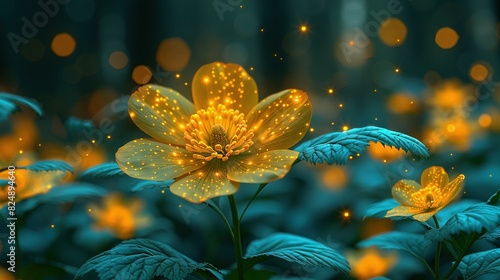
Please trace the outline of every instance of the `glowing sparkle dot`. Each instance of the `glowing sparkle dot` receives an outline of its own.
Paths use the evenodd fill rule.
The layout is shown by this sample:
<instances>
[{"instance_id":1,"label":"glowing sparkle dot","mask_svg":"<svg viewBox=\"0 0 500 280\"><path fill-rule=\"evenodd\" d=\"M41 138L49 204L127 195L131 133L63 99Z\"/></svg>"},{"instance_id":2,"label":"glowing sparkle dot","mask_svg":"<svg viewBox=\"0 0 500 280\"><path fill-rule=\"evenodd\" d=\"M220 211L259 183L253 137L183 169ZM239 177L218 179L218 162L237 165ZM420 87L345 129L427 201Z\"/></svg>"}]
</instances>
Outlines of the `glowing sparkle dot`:
<instances>
[{"instance_id":1,"label":"glowing sparkle dot","mask_svg":"<svg viewBox=\"0 0 500 280\"><path fill-rule=\"evenodd\" d=\"M210 78L206 77L204 78L203 79L204 84L205 83L209 83L209 79Z\"/></svg>"},{"instance_id":2,"label":"glowing sparkle dot","mask_svg":"<svg viewBox=\"0 0 500 280\"><path fill-rule=\"evenodd\" d=\"M88 212L91 212L93 210L90 208L89 207Z\"/></svg>"},{"instance_id":3,"label":"glowing sparkle dot","mask_svg":"<svg viewBox=\"0 0 500 280\"><path fill-rule=\"evenodd\" d=\"M343 131L346 131L350 128L348 126L344 125L342 128Z\"/></svg>"},{"instance_id":4,"label":"glowing sparkle dot","mask_svg":"<svg viewBox=\"0 0 500 280\"><path fill-rule=\"evenodd\" d=\"M264 32L264 28L261 28L260 31L263 32Z\"/></svg>"},{"instance_id":5,"label":"glowing sparkle dot","mask_svg":"<svg viewBox=\"0 0 500 280\"><path fill-rule=\"evenodd\" d=\"M342 102L340 105L339 103L339 107L342 108L343 106Z\"/></svg>"},{"instance_id":6,"label":"glowing sparkle dot","mask_svg":"<svg viewBox=\"0 0 500 280\"><path fill-rule=\"evenodd\" d=\"M176 78L180 78L180 74L176 74L175 76Z\"/></svg>"},{"instance_id":7,"label":"glowing sparkle dot","mask_svg":"<svg viewBox=\"0 0 500 280\"><path fill-rule=\"evenodd\" d=\"M331 87L329 90L328 88L328 92L329 94L333 94L334 92L334 91Z\"/></svg>"},{"instance_id":8,"label":"glowing sparkle dot","mask_svg":"<svg viewBox=\"0 0 500 280\"><path fill-rule=\"evenodd\" d=\"M130 117L132 118L136 116L137 115L133 112L130 112Z\"/></svg>"},{"instance_id":9,"label":"glowing sparkle dot","mask_svg":"<svg viewBox=\"0 0 500 280\"><path fill-rule=\"evenodd\" d=\"M307 32L308 31L308 27L305 25L301 25L300 30L302 32Z\"/></svg>"},{"instance_id":10,"label":"glowing sparkle dot","mask_svg":"<svg viewBox=\"0 0 500 280\"><path fill-rule=\"evenodd\" d=\"M96 142L95 140L91 140L91 141L94 145Z\"/></svg>"},{"instance_id":11,"label":"glowing sparkle dot","mask_svg":"<svg viewBox=\"0 0 500 280\"><path fill-rule=\"evenodd\" d=\"M109 135L108 134L107 139L111 139L111 136Z\"/></svg>"},{"instance_id":12,"label":"glowing sparkle dot","mask_svg":"<svg viewBox=\"0 0 500 280\"><path fill-rule=\"evenodd\" d=\"M350 46L354 46L355 44L356 43L352 40L350 40L349 43Z\"/></svg>"},{"instance_id":13,"label":"glowing sparkle dot","mask_svg":"<svg viewBox=\"0 0 500 280\"><path fill-rule=\"evenodd\" d=\"M189 84L186 82L183 84L186 86Z\"/></svg>"},{"instance_id":14,"label":"glowing sparkle dot","mask_svg":"<svg viewBox=\"0 0 500 280\"><path fill-rule=\"evenodd\" d=\"M23 154L25 152L23 150L19 150L19 154Z\"/></svg>"},{"instance_id":15,"label":"glowing sparkle dot","mask_svg":"<svg viewBox=\"0 0 500 280\"><path fill-rule=\"evenodd\" d=\"M22 141L22 138L19 138L19 141Z\"/></svg>"},{"instance_id":16,"label":"glowing sparkle dot","mask_svg":"<svg viewBox=\"0 0 500 280\"><path fill-rule=\"evenodd\" d=\"M350 217L350 213L348 211L344 211L343 214L343 216L347 218L348 217Z\"/></svg>"},{"instance_id":17,"label":"glowing sparkle dot","mask_svg":"<svg viewBox=\"0 0 500 280\"><path fill-rule=\"evenodd\" d=\"M400 71L400 69L399 68L395 68L394 72L397 73L401 72Z\"/></svg>"},{"instance_id":18,"label":"glowing sparkle dot","mask_svg":"<svg viewBox=\"0 0 500 280\"><path fill-rule=\"evenodd\" d=\"M55 228L55 225L53 224L52 223L51 228Z\"/></svg>"},{"instance_id":19,"label":"glowing sparkle dot","mask_svg":"<svg viewBox=\"0 0 500 280\"><path fill-rule=\"evenodd\" d=\"M310 132L314 132L314 128L310 128Z\"/></svg>"},{"instance_id":20,"label":"glowing sparkle dot","mask_svg":"<svg viewBox=\"0 0 500 280\"><path fill-rule=\"evenodd\" d=\"M161 190L161 193L164 194L165 192L165 190ZM181 205L178 206L181 207Z\"/></svg>"}]
</instances>

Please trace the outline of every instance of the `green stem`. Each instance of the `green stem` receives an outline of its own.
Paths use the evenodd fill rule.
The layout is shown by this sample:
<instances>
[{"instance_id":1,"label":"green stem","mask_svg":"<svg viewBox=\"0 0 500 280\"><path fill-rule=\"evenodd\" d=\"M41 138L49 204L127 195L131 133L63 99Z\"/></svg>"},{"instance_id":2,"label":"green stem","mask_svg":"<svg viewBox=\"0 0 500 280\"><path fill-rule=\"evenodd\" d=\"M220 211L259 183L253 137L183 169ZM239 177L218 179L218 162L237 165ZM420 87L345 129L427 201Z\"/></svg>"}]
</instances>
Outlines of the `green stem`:
<instances>
[{"instance_id":1,"label":"green stem","mask_svg":"<svg viewBox=\"0 0 500 280\"><path fill-rule=\"evenodd\" d=\"M212 201L207 201L206 204L208 206L212 209L221 217L229 231L232 239L234 243L234 237L235 239L234 233L228 220L224 214L220 209L220 208L215 205Z\"/></svg>"},{"instance_id":2,"label":"green stem","mask_svg":"<svg viewBox=\"0 0 500 280\"><path fill-rule=\"evenodd\" d=\"M463 249L459 256L453 265L443 278L444 280L449 279L449 278L457 268L461 261L468 251L477 238L477 234L473 234L471 239L466 241L466 244Z\"/></svg>"},{"instance_id":3,"label":"green stem","mask_svg":"<svg viewBox=\"0 0 500 280\"><path fill-rule=\"evenodd\" d=\"M439 279L440 277L439 266L440 268L440 257L442 246L442 242L440 241L438 241L437 250L435 257L435 261L434 268L435 279ZM435 215L433 216L432 216L437 229L439 229L439 224L438 220Z\"/></svg>"},{"instance_id":4,"label":"green stem","mask_svg":"<svg viewBox=\"0 0 500 280\"><path fill-rule=\"evenodd\" d=\"M421 257L417 258L424 263L424 264L428 270L431 274L433 278L435 278L435 274L433 270L429 265L425 259L423 258L419 258Z\"/></svg>"},{"instance_id":5,"label":"green stem","mask_svg":"<svg viewBox=\"0 0 500 280\"><path fill-rule=\"evenodd\" d=\"M240 216L239 219L240 223L243 217L250 205L256 198L258 195L264 188L268 183L262 183L259 187L255 194L254 194L250 200L247 204Z\"/></svg>"},{"instance_id":6,"label":"green stem","mask_svg":"<svg viewBox=\"0 0 500 280\"><path fill-rule=\"evenodd\" d=\"M237 208L236 202L233 195L228 196L230 205L232 216L234 236L234 243L235 247L236 259L238 275L238 280L244 280L243 254L242 247L241 238L240 225L240 221Z\"/></svg>"}]
</instances>

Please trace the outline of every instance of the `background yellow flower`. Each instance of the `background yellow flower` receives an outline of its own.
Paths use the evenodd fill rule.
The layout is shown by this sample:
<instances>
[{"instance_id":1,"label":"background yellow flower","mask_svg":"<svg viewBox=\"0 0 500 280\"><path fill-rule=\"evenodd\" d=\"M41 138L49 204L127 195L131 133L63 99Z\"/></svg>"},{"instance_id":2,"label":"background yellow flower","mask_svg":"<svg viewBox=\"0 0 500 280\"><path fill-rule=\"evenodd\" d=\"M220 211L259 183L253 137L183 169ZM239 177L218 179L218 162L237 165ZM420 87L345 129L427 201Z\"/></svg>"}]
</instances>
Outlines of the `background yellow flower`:
<instances>
[{"instance_id":1,"label":"background yellow flower","mask_svg":"<svg viewBox=\"0 0 500 280\"><path fill-rule=\"evenodd\" d=\"M395 253L391 253L384 255L379 252L377 248L373 247L365 248L356 251L349 251L346 253L346 257L351 267L351 275L357 279L370 279L374 277L386 275L394 265L397 260L397 256Z\"/></svg>"},{"instance_id":2,"label":"background yellow flower","mask_svg":"<svg viewBox=\"0 0 500 280\"><path fill-rule=\"evenodd\" d=\"M132 199L126 199L119 193L113 193L104 198L101 205L97 205L93 204L88 207L88 215L93 218L95 222L92 226L98 230L108 230L119 239L130 239L134 236L137 229L147 226L150 222L149 218L141 213L143 206L142 200L138 198Z\"/></svg>"},{"instance_id":3,"label":"background yellow flower","mask_svg":"<svg viewBox=\"0 0 500 280\"><path fill-rule=\"evenodd\" d=\"M462 173L457 178L450 182L448 175L442 167L436 166L431 166L423 171L421 178L421 185L412 180L402 180L396 183L392 189L392 195L401 205L392 209L387 212L386 217L397 216L411 216L415 219L422 222L426 221L440 210L451 202L459 193L462 189L465 177Z\"/></svg>"}]
</instances>

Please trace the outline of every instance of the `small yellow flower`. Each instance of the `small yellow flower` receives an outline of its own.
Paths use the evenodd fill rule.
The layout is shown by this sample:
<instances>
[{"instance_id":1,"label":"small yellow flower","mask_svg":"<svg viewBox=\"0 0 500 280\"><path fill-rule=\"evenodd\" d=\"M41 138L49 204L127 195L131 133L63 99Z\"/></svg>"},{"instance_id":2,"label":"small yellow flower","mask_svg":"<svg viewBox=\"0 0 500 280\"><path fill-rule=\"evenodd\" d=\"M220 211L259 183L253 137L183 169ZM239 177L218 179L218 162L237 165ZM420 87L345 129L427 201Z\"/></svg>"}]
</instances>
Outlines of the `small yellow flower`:
<instances>
[{"instance_id":1,"label":"small yellow flower","mask_svg":"<svg viewBox=\"0 0 500 280\"><path fill-rule=\"evenodd\" d=\"M370 279L379 276L383 276L387 274L393 266L397 260L397 256L393 253L385 255L380 254L380 252L374 247L369 247L361 250L357 252L351 252L346 254L346 257L351 267L351 275L358 279Z\"/></svg>"},{"instance_id":2,"label":"small yellow flower","mask_svg":"<svg viewBox=\"0 0 500 280\"><path fill-rule=\"evenodd\" d=\"M175 194L195 203L199 203L214 197L234 194L238 189L240 183L264 183L276 180L285 176L298 156L298 152L287 150L299 141L307 131L312 114L311 108L306 92L294 89L285 90L267 97L259 103L257 87L252 77L239 65L215 62L202 66L196 73L192 82L192 91L194 104L172 89L154 85L147 85L140 88L132 95L128 103L130 116L136 125L155 139L136 139L126 144L118 150L116 157L118 165L128 175L135 178L160 181L176 179L169 189Z\"/></svg>"},{"instance_id":3,"label":"small yellow flower","mask_svg":"<svg viewBox=\"0 0 500 280\"><path fill-rule=\"evenodd\" d=\"M120 193L114 193L106 197L105 197L101 206L97 205L89 205L88 210L88 214L96 221L93 225L96 230L108 230L118 238L123 239L129 239L133 237L137 229L149 225L149 218L141 213L143 206L142 200L138 198L126 200Z\"/></svg>"},{"instance_id":4,"label":"small yellow flower","mask_svg":"<svg viewBox=\"0 0 500 280\"><path fill-rule=\"evenodd\" d=\"M414 219L422 222L426 221L451 202L459 193L462 189L465 177L462 173L457 178L450 182L448 175L442 167L433 166L424 170L421 176L421 185L412 180L402 180L395 184L392 189L392 195L401 205L392 209L387 212L386 217L399 216L413 216Z\"/></svg>"}]
</instances>

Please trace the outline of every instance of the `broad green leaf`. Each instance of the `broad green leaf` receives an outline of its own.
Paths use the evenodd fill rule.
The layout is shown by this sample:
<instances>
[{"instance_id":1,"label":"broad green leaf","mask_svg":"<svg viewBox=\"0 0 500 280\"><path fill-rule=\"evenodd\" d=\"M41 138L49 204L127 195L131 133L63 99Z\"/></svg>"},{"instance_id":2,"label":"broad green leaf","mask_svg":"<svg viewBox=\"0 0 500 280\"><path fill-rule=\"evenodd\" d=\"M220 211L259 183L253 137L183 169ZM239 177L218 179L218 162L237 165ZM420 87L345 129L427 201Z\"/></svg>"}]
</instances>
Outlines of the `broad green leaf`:
<instances>
[{"instance_id":1,"label":"broad green leaf","mask_svg":"<svg viewBox=\"0 0 500 280\"><path fill-rule=\"evenodd\" d=\"M365 217L381 218L385 218L386 213L390 210L397 206L401 206L400 205L395 199L390 198L379 202L372 204L368 206L366 211L365 212ZM407 218L405 217L395 217L398 218Z\"/></svg>"},{"instance_id":2,"label":"broad green leaf","mask_svg":"<svg viewBox=\"0 0 500 280\"><path fill-rule=\"evenodd\" d=\"M147 189L155 189L153 188L167 189L174 181L175 180L159 181L151 181L145 180L138 183L131 188L131 191L134 192L141 191Z\"/></svg>"},{"instance_id":3,"label":"broad green leaf","mask_svg":"<svg viewBox=\"0 0 500 280\"><path fill-rule=\"evenodd\" d=\"M110 163L106 163L94 166L82 172L78 177L78 179L93 178L104 178L108 177L125 175L125 174L119 167L116 162L108 162Z\"/></svg>"},{"instance_id":4,"label":"broad green leaf","mask_svg":"<svg viewBox=\"0 0 500 280\"><path fill-rule=\"evenodd\" d=\"M497 191L497 192L488 199L487 204L498 206L500 206L500 190Z\"/></svg>"},{"instance_id":5,"label":"broad green leaf","mask_svg":"<svg viewBox=\"0 0 500 280\"><path fill-rule=\"evenodd\" d=\"M94 128L94 124L89 120L84 120L80 119L70 116L65 122L65 126L67 131L68 137L71 139L77 139L80 134L84 131L88 131ZM103 137L105 136L100 136Z\"/></svg>"},{"instance_id":6,"label":"broad green leaf","mask_svg":"<svg viewBox=\"0 0 500 280\"><path fill-rule=\"evenodd\" d=\"M154 279L156 277L164 277L167 279L185 279L189 274L196 273L204 274L208 272L214 279L219 272L211 265L206 263L198 263L167 245L154 240L142 239L131 239L123 242L112 249L99 254L86 262L77 272L75 279L82 279L87 274L95 270L101 280L109 280L120 279L121 276L125 276L131 279L144 280Z\"/></svg>"},{"instance_id":7,"label":"broad green leaf","mask_svg":"<svg viewBox=\"0 0 500 280\"><path fill-rule=\"evenodd\" d=\"M490 250L481 252L467 255L462 260L458 267L458 268L464 277L464 279L472 280L477 278L482 275L489 274L493 275L489 277L498 277L500 274L500 248Z\"/></svg>"},{"instance_id":8,"label":"broad green leaf","mask_svg":"<svg viewBox=\"0 0 500 280\"><path fill-rule=\"evenodd\" d=\"M74 172L72 167L70 165L63 161L57 160L42 160L29 165L25 166L16 167L16 169L24 169L33 171L37 172L44 171L54 171L58 170L63 171Z\"/></svg>"},{"instance_id":9,"label":"broad green leaf","mask_svg":"<svg viewBox=\"0 0 500 280\"><path fill-rule=\"evenodd\" d=\"M20 215L37 207L43 204L59 204L71 202L74 202L79 199L87 198L92 197L103 196L107 194L107 190L104 189L98 186L93 185L84 183L73 183L75 184L64 185L53 187L49 192L41 194L31 197L16 204L16 212Z\"/></svg>"},{"instance_id":10,"label":"broad green leaf","mask_svg":"<svg viewBox=\"0 0 500 280\"><path fill-rule=\"evenodd\" d=\"M346 164L350 155L358 154L364 151L370 142L377 142L409 152L416 156L425 157L429 156L427 147L418 140L405 134L373 126L367 126L367 127L351 129L343 132L336 132L320 136L312 140L306 142L297 147L295 150L300 152L299 159L314 164L322 163L333 164Z\"/></svg>"},{"instance_id":11,"label":"broad green leaf","mask_svg":"<svg viewBox=\"0 0 500 280\"><path fill-rule=\"evenodd\" d=\"M425 239L422 234L409 233L401 232L390 232L374 236L359 243L358 244L359 247L366 247L375 246L380 249L399 250L405 251L415 256L420 259L423 258L425 249L432 243L430 240Z\"/></svg>"},{"instance_id":12,"label":"broad green leaf","mask_svg":"<svg viewBox=\"0 0 500 280\"><path fill-rule=\"evenodd\" d=\"M29 107L39 115L39 116L43 116L43 112L40 104L36 101L32 99L4 92L0 92L0 121L6 120L10 114L14 112L15 110L19 108L18 105L21 105Z\"/></svg>"},{"instance_id":13,"label":"broad green leaf","mask_svg":"<svg viewBox=\"0 0 500 280\"><path fill-rule=\"evenodd\" d=\"M244 258L249 267L261 262L269 258L277 258L304 266L328 268L342 271L344 273L348 274L350 270L349 266L345 258L338 252L316 241L303 237L285 233L276 233L262 239L254 241L248 246L246 254Z\"/></svg>"},{"instance_id":14,"label":"broad green leaf","mask_svg":"<svg viewBox=\"0 0 500 280\"><path fill-rule=\"evenodd\" d=\"M265 270L259 270L251 269L246 271L245 271L244 275L245 279L252 279L267 280L272 278L272 276L276 275L276 272L269 271ZM231 271L230 272L226 277L230 280L239 280L237 271L236 269Z\"/></svg>"},{"instance_id":15,"label":"broad green leaf","mask_svg":"<svg viewBox=\"0 0 500 280\"><path fill-rule=\"evenodd\" d=\"M493 230L500 225L500 211L499 207L494 206L483 203L479 203L469 207L461 213L459 213L453 216L439 229L433 229L427 232L425 236L431 240L436 240L440 241L445 240L450 240L452 236L460 233L464 233L468 234L473 233L481 233L484 229L488 232Z\"/></svg>"},{"instance_id":16,"label":"broad green leaf","mask_svg":"<svg viewBox=\"0 0 500 280\"><path fill-rule=\"evenodd\" d=\"M481 236L480 239L484 239L491 240L489 241L495 240L500 238L500 227L497 227L496 229L490 232L488 232Z\"/></svg>"}]
</instances>

